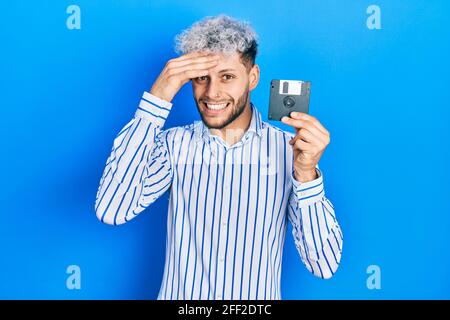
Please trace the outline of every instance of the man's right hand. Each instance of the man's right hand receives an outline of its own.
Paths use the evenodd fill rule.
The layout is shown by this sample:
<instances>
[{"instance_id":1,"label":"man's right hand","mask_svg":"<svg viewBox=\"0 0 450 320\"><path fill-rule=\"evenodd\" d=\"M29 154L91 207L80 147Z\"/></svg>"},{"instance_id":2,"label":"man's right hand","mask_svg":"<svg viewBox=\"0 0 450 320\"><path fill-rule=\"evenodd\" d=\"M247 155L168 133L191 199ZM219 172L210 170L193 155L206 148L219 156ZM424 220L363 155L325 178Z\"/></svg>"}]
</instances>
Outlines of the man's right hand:
<instances>
[{"instance_id":1,"label":"man's right hand","mask_svg":"<svg viewBox=\"0 0 450 320\"><path fill-rule=\"evenodd\" d=\"M170 102L184 84L195 78L208 75L208 69L215 67L218 63L219 55L205 52L191 52L193 53L186 54L174 59L169 60L166 64L163 70L155 82L150 92L153 95L159 98Z\"/></svg>"}]
</instances>

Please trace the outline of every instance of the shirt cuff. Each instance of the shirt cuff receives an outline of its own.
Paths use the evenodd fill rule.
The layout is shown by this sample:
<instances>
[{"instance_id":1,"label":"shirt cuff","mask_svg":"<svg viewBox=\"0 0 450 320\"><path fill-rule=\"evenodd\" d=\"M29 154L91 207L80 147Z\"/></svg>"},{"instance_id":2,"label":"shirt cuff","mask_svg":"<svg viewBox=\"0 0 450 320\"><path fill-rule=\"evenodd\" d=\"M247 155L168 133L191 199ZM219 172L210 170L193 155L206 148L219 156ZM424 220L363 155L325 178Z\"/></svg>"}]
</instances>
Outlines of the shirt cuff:
<instances>
[{"instance_id":1,"label":"shirt cuff","mask_svg":"<svg viewBox=\"0 0 450 320\"><path fill-rule=\"evenodd\" d=\"M165 100L159 98L145 91L144 92L137 110L136 111L135 116L141 118L148 120L153 124L159 127L163 126L170 112L173 104Z\"/></svg>"},{"instance_id":2,"label":"shirt cuff","mask_svg":"<svg viewBox=\"0 0 450 320\"><path fill-rule=\"evenodd\" d=\"M294 174L292 174L293 189L294 195L295 200L297 200L297 207L304 207L315 203L321 200L325 195L323 183L323 177L322 173L320 169L316 167L316 170L318 177L314 180L306 182L300 182L295 179Z\"/></svg>"}]
</instances>

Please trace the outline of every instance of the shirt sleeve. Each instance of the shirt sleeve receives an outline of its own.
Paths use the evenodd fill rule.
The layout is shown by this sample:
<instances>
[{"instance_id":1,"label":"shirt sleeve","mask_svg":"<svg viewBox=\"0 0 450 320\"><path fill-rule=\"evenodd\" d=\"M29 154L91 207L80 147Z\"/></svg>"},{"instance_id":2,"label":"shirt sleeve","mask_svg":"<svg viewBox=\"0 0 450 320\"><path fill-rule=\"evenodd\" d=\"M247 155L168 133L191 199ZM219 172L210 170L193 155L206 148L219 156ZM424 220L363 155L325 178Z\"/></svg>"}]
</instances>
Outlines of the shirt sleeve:
<instances>
[{"instance_id":1,"label":"shirt sleeve","mask_svg":"<svg viewBox=\"0 0 450 320\"><path fill-rule=\"evenodd\" d=\"M342 233L336 217L332 203L325 196L325 192L322 173L317 165L316 169L318 177L315 180L303 183L297 181L292 173L292 183L293 185L289 200L288 213L288 217L292 225L292 231L296 247L304 264L311 273L316 276L324 279L328 279L332 277L336 271L339 265L342 253L343 239Z\"/></svg>"},{"instance_id":2,"label":"shirt sleeve","mask_svg":"<svg viewBox=\"0 0 450 320\"><path fill-rule=\"evenodd\" d=\"M113 225L119 225L131 220L158 198L170 187L172 179L172 169L168 146L168 131L161 131L172 107L171 103L152 95L148 92L144 92L139 105L132 120L127 123L120 131L114 140L110 156L108 157L96 196L95 207L97 218L102 222Z\"/></svg>"}]
</instances>

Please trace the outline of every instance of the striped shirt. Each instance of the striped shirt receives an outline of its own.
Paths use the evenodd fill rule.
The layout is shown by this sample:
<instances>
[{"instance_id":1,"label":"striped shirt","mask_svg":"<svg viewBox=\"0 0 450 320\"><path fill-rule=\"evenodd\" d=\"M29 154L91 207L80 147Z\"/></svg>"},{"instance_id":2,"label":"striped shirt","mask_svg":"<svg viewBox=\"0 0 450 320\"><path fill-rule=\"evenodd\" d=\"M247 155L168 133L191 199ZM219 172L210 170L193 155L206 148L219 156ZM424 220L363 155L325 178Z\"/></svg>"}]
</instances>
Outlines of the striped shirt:
<instances>
[{"instance_id":1,"label":"striped shirt","mask_svg":"<svg viewBox=\"0 0 450 320\"><path fill-rule=\"evenodd\" d=\"M343 237L331 203L325 196L322 171L317 167L318 179L304 183L297 182L293 175L293 152L289 141L294 135L261 121L261 114L251 102L252 116L250 126L238 142L229 147L219 136L211 134L209 128L201 121L165 130L161 130L173 105L145 91L134 116L116 136L100 182L95 204L96 216L105 223L117 226L133 219L166 191L170 190L168 209L165 266L158 299L281 299L280 276L284 243L288 220L292 225L292 233L301 261L312 274L321 278L329 278L336 272L341 257Z\"/></svg>"}]
</instances>

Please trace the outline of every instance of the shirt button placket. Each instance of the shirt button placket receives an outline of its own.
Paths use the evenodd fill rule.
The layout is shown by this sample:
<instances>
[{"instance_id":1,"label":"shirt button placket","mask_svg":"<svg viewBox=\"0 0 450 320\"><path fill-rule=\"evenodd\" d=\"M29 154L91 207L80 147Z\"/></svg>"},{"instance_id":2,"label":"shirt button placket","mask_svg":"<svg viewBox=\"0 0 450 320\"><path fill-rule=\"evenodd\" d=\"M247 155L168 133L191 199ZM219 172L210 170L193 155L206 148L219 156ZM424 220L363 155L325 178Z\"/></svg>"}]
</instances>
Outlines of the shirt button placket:
<instances>
[{"instance_id":1,"label":"shirt button placket","mask_svg":"<svg viewBox=\"0 0 450 320\"><path fill-rule=\"evenodd\" d=\"M228 206L224 204L224 209L222 213L222 221L220 221L222 227L220 236L219 245L219 257L218 262L220 270L224 270L225 257L224 256L226 248L226 238L228 223L227 224L228 215L230 210L225 209L232 205L228 203L230 196L229 191L230 193L231 173L231 164L233 160L232 158L233 152L233 148L227 148L224 150L225 154L225 160L224 169L227 173L225 178L222 196L224 197L224 202L226 198ZM216 299L222 299L222 294L218 292L216 295ZM227 286L224 282L221 287L220 285L217 289L223 289L223 286Z\"/></svg>"}]
</instances>

